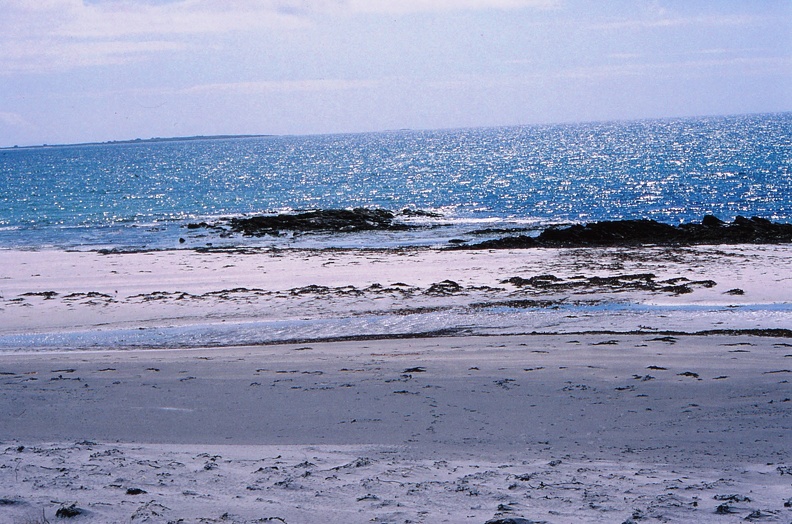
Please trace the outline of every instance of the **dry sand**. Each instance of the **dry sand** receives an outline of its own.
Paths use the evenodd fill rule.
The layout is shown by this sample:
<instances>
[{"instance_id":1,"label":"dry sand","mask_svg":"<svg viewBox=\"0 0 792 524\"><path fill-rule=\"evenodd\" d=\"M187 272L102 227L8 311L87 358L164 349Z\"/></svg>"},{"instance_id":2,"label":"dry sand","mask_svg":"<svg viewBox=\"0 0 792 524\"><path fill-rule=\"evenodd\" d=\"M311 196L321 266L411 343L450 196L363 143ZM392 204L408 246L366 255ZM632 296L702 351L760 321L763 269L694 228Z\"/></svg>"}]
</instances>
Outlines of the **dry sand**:
<instances>
[{"instance_id":1,"label":"dry sand","mask_svg":"<svg viewBox=\"0 0 792 524\"><path fill-rule=\"evenodd\" d=\"M197 253L190 251L116 254L0 251L0 340L5 340L0 359L0 522L285 522L289 523L438 522L681 522L792 522L792 339L778 331L771 337L727 330L789 327L790 246L750 247L734 246L674 250L665 248L464 253L428 250L311 252ZM652 326L637 334L598 333L590 328L610 323L608 308L588 319L562 318L543 334L374 339L171 349L14 347L13 340L38 340L70 330L91 332L235 322L341 319L371 312L384 318L397 309L407 318L426 308L445 314L448 308L528 299L535 300L611 300L671 307L679 333L660 333L667 319L645 311L619 324ZM575 281L576 276L603 278L652 272L654 281L715 282L683 294L624 286L631 280ZM502 280L550 274L576 285L564 288L515 288ZM717 316L695 314L683 325L687 306L719 307ZM724 333L704 336L691 333L710 328ZM433 287L446 279L460 287Z\"/></svg>"}]
</instances>

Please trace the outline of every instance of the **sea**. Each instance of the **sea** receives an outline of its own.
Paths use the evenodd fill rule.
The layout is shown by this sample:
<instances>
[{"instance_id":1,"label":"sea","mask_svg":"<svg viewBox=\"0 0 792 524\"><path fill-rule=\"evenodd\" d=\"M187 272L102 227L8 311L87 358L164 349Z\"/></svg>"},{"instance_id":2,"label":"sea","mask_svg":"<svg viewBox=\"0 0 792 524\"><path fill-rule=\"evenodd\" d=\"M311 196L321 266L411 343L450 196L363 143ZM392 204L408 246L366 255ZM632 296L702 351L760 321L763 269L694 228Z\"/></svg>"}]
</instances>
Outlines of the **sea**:
<instances>
[{"instance_id":1,"label":"sea","mask_svg":"<svg viewBox=\"0 0 792 524\"><path fill-rule=\"evenodd\" d=\"M710 214L729 222L739 215L792 223L792 113L446 130L401 130L373 133L309 136L202 137L0 149L0 249L125 251L254 247L284 249L440 247L512 234L534 234L551 225L645 218L671 224L695 222ZM559 332L674 330L682 331L788 329L792 322L792 302L755 303L749 298L715 304L690 303L681 298L670 305L618 297L590 303L570 302L548 307L515 306L419 308L410 313L385 311L357 316L344 313L295 318L270 316L236 322L208 321L183 325L158 324L136 327L7 332L0 329L0 352L17 351L205 347L372 336L406 336L429 333L466 335ZM284 231L274 236L248 237L190 225L202 222L211 224L232 217L352 208L387 209L413 228L390 231L304 233ZM9 294L0 308L19 307Z\"/></svg>"},{"instance_id":2,"label":"sea","mask_svg":"<svg viewBox=\"0 0 792 524\"><path fill-rule=\"evenodd\" d=\"M0 249L140 250L235 246L290 248L387 248L405 246L444 246L451 240L481 240L513 231L530 234L549 225L646 218L672 224L698 221L709 213L729 222L737 216L757 216L780 222L792 222L792 113L446 130L402 130L372 133L311 136L271 136L140 140L92 144L5 148L0 150ZM358 207L375 209L424 211L429 213L396 217L416 227L400 231L349 233L291 233L265 237L223 236L186 225L232 217Z\"/></svg>"}]
</instances>

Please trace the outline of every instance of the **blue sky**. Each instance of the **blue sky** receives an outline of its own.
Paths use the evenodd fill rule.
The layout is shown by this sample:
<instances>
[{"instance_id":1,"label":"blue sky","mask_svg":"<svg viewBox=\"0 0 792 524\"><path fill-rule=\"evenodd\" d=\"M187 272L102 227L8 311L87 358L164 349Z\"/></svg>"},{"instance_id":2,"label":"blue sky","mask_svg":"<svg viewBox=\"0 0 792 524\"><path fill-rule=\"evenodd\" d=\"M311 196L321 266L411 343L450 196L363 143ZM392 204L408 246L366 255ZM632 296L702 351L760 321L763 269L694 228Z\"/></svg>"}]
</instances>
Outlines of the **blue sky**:
<instances>
[{"instance_id":1,"label":"blue sky","mask_svg":"<svg viewBox=\"0 0 792 524\"><path fill-rule=\"evenodd\" d=\"M303 134L372 131L403 128L442 128L785 111L792 111L792 0L627 0L623 1L535 0L1 0L0 5L0 146L215 134Z\"/></svg>"}]
</instances>

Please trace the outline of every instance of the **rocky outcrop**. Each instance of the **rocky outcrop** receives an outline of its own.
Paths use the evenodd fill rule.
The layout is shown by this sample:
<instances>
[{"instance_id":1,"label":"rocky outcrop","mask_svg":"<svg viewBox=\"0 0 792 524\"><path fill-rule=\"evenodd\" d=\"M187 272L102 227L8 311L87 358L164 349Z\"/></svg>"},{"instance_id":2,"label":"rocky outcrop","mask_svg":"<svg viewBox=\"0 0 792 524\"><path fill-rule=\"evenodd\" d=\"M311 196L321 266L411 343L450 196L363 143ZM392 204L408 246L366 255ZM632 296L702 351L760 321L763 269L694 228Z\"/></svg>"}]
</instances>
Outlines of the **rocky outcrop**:
<instances>
[{"instance_id":1,"label":"rocky outcrop","mask_svg":"<svg viewBox=\"0 0 792 524\"><path fill-rule=\"evenodd\" d=\"M408 208L396 213L385 209L354 208L356 209L323 209L292 214L262 215L247 217L224 218L215 223L200 222L185 224L186 229L209 229L225 237L237 232L247 236L278 236L288 232L300 233L321 232L339 233L363 231L390 231L407 230L426 226L407 224L393 220L398 216L408 218L442 218L441 214Z\"/></svg>"},{"instance_id":2,"label":"rocky outcrop","mask_svg":"<svg viewBox=\"0 0 792 524\"><path fill-rule=\"evenodd\" d=\"M356 208L351 210L341 209L334 209L320 210L294 214L265 215L246 218L232 218L229 222L230 229L235 232L250 236L279 235L283 231L308 232L349 232L375 230L399 230L408 229L406 225L394 223L394 214L388 210Z\"/></svg>"},{"instance_id":3,"label":"rocky outcrop","mask_svg":"<svg viewBox=\"0 0 792 524\"><path fill-rule=\"evenodd\" d=\"M514 249L534 247L596 247L646 245L752 244L767 244L792 243L792 224L775 223L759 217L747 218L739 216L731 223L724 222L709 214L698 224L683 224L674 226L647 219L597 222L583 225L573 225L565 227L552 227L545 230L535 238L522 235L507 237L459 247L465 249Z\"/></svg>"}]
</instances>

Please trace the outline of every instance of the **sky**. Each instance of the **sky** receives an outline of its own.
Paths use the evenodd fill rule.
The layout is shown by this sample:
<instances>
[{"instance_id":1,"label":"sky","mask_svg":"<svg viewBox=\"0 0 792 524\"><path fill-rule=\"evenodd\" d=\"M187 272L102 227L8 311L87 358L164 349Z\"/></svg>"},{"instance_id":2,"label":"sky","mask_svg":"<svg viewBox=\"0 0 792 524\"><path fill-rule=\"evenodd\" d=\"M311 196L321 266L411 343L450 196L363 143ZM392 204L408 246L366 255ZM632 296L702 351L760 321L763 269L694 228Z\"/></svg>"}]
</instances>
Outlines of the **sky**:
<instances>
[{"instance_id":1,"label":"sky","mask_svg":"<svg viewBox=\"0 0 792 524\"><path fill-rule=\"evenodd\" d=\"M219 134L317 134L409 129L431 129L792 111L792 0L9 0L0 0L0 147Z\"/></svg>"}]
</instances>

